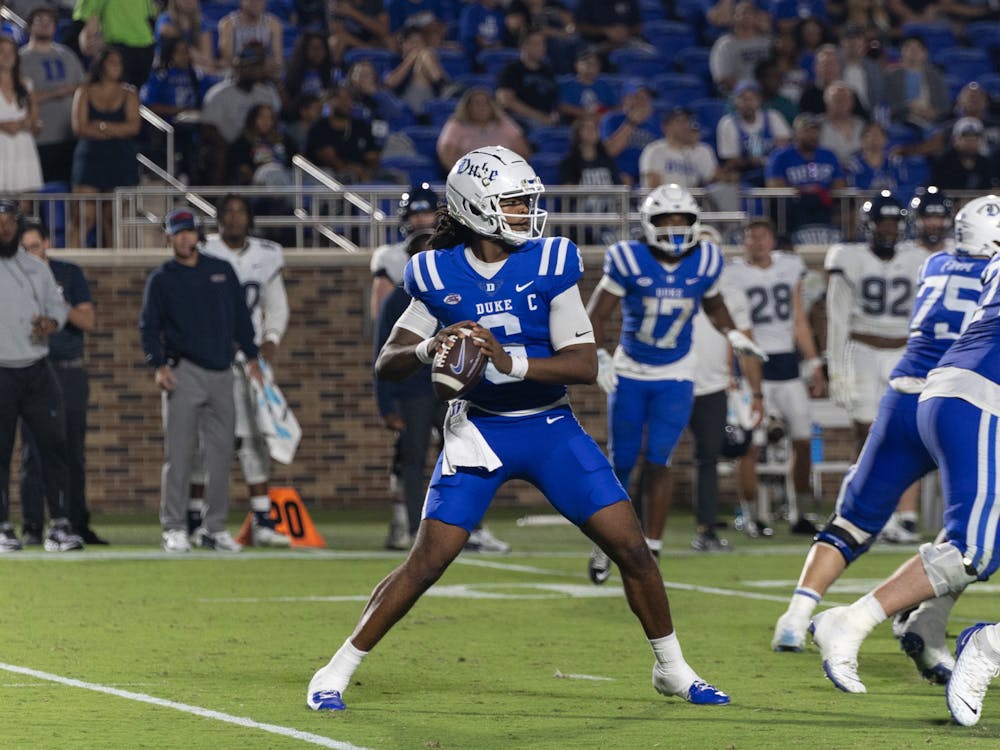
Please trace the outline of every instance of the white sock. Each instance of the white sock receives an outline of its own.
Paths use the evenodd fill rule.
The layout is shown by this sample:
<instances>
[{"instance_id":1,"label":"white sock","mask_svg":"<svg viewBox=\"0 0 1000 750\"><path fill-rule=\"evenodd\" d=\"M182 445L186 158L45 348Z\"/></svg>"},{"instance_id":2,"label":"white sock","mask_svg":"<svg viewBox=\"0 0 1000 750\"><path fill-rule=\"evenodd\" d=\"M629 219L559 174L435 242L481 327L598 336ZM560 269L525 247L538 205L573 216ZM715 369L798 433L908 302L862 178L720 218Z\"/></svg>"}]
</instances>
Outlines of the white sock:
<instances>
[{"instance_id":1,"label":"white sock","mask_svg":"<svg viewBox=\"0 0 1000 750\"><path fill-rule=\"evenodd\" d=\"M694 681L698 679L697 675L684 659L676 631L666 636L656 639L649 640L657 662L657 671L666 681L671 688L678 692L686 691Z\"/></svg>"},{"instance_id":2,"label":"white sock","mask_svg":"<svg viewBox=\"0 0 1000 750\"><path fill-rule=\"evenodd\" d=\"M406 526L409 524L408 511L406 504L402 502L395 502L393 505L392 518L394 523Z\"/></svg>"},{"instance_id":3,"label":"white sock","mask_svg":"<svg viewBox=\"0 0 1000 750\"><path fill-rule=\"evenodd\" d=\"M196 511L202 515L204 515L206 505L203 499L199 498L189 498L188 503L188 511Z\"/></svg>"},{"instance_id":4,"label":"white sock","mask_svg":"<svg viewBox=\"0 0 1000 750\"><path fill-rule=\"evenodd\" d=\"M822 597L819 593L806 587L799 587L795 589L787 610L788 613L797 617L806 619L810 618L816 607L820 602Z\"/></svg>"},{"instance_id":5,"label":"white sock","mask_svg":"<svg viewBox=\"0 0 1000 750\"><path fill-rule=\"evenodd\" d=\"M897 517L900 522L907 521L911 521L916 523L918 516L917 512L912 510L908 510L906 511L899 511L896 513Z\"/></svg>"},{"instance_id":6,"label":"white sock","mask_svg":"<svg viewBox=\"0 0 1000 750\"><path fill-rule=\"evenodd\" d=\"M252 496L250 500L250 507L252 511L262 513L270 513L271 507L271 501L268 495L259 495L255 496Z\"/></svg>"},{"instance_id":7,"label":"white sock","mask_svg":"<svg viewBox=\"0 0 1000 750\"><path fill-rule=\"evenodd\" d=\"M873 593L869 593L848 607L853 623L863 630L865 635L871 632L878 625L887 619L886 613L876 598Z\"/></svg>"},{"instance_id":8,"label":"white sock","mask_svg":"<svg viewBox=\"0 0 1000 750\"><path fill-rule=\"evenodd\" d=\"M656 552L661 551L662 545L662 539L653 539L646 537L645 539L647 546L651 551Z\"/></svg>"},{"instance_id":9,"label":"white sock","mask_svg":"<svg viewBox=\"0 0 1000 750\"><path fill-rule=\"evenodd\" d=\"M343 694L350 682L352 675L360 665L362 660L368 653L355 648L348 639L333 656L324 671L322 690L336 690Z\"/></svg>"}]
</instances>

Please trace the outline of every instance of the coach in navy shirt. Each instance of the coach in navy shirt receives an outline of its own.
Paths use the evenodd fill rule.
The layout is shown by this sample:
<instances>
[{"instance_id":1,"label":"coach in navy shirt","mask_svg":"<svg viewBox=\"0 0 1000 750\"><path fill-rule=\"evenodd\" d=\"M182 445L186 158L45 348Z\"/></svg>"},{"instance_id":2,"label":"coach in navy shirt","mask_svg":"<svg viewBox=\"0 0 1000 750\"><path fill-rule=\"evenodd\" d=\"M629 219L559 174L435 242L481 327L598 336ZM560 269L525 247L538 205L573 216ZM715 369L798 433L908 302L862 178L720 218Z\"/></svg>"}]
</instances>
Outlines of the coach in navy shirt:
<instances>
[{"instance_id":1,"label":"coach in navy shirt","mask_svg":"<svg viewBox=\"0 0 1000 750\"><path fill-rule=\"evenodd\" d=\"M200 238L196 216L187 209L178 209L167 215L164 227L174 256L149 275L144 295L140 325L145 360L155 369L155 381L162 391L165 438L165 457L161 495L161 521L163 528L163 548L170 553L188 552L191 547L187 534L186 514L194 445L200 435L207 480L205 494L206 512L197 536L200 545L223 551L238 551L240 547L225 529L229 497L229 474L234 432L233 374L234 340L247 359L249 375L259 383L261 379L253 326L243 290L230 263L199 254Z\"/></svg>"}]
</instances>

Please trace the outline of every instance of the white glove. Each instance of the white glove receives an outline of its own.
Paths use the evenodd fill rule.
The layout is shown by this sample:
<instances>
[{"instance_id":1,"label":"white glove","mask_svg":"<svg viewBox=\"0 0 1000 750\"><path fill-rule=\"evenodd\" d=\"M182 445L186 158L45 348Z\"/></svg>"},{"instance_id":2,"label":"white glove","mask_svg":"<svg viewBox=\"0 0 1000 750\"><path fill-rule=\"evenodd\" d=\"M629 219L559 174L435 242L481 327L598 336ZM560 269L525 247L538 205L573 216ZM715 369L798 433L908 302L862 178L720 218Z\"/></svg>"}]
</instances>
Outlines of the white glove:
<instances>
[{"instance_id":1,"label":"white glove","mask_svg":"<svg viewBox=\"0 0 1000 750\"><path fill-rule=\"evenodd\" d=\"M597 349L598 368L597 383L602 390L608 395L617 389L618 379L612 357L605 349Z\"/></svg>"},{"instance_id":2,"label":"white glove","mask_svg":"<svg viewBox=\"0 0 1000 750\"><path fill-rule=\"evenodd\" d=\"M738 354L742 354L755 357L765 362L769 360L768 356L758 345L739 330L733 329L727 333L727 338L734 351Z\"/></svg>"},{"instance_id":3,"label":"white glove","mask_svg":"<svg viewBox=\"0 0 1000 750\"><path fill-rule=\"evenodd\" d=\"M845 408L849 406L849 401L845 378L840 372L830 372L829 389L830 399L835 403Z\"/></svg>"}]
</instances>

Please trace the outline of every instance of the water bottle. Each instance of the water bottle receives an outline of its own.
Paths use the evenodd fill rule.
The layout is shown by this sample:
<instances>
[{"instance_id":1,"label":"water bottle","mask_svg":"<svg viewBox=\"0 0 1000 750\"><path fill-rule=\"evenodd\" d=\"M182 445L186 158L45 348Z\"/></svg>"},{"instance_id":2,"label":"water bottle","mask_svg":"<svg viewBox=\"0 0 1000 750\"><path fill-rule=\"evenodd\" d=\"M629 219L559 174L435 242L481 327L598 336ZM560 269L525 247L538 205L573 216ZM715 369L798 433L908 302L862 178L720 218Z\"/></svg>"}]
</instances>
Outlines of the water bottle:
<instances>
[{"instance_id":1,"label":"water bottle","mask_svg":"<svg viewBox=\"0 0 1000 750\"><path fill-rule=\"evenodd\" d=\"M811 450L811 460L813 464L824 462L824 449L823 426L817 423L813 423L812 427L810 448Z\"/></svg>"}]
</instances>

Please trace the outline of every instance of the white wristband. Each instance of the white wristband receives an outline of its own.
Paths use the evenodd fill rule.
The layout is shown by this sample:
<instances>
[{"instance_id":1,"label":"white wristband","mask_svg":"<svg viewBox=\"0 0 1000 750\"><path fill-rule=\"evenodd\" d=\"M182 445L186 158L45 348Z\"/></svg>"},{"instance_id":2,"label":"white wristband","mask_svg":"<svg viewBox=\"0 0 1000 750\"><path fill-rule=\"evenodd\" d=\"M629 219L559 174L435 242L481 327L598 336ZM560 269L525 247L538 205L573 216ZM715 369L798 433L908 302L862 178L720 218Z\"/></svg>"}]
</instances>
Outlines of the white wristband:
<instances>
[{"instance_id":1,"label":"white wristband","mask_svg":"<svg viewBox=\"0 0 1000 750\"><path fill-rule=\"evenodd\" d=\"M809 370L813 370L817 368L822 367L823 362L820 357L813 357L805 360L804 365Z\"/></svg>"},{"instance_id":2,"label":"white wristband","mask_svg":"<svg viewBox=\"0 0 1000 750\"><path fill-rule=\"evenodd\" d=\"M528 371L528 358L520 355L511 355L512 364L509 376L517 380L524 380Z\"/></svg>"},{"instance_id":3,"label":"white wristband","mask_svg":"<svg viewBox=\"0 0 1000 750\"><path fill-rule=\"evenodd\" d=\"M430 364L433 360L435 352L436 337L430 337L416 345L414 353L418 360L424 364Z\"/></svg>"}]
</instances>

